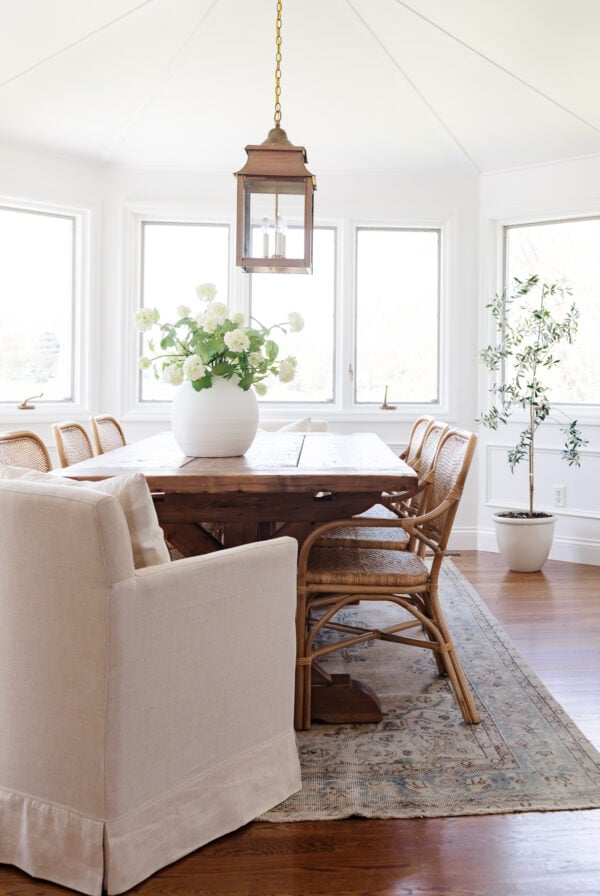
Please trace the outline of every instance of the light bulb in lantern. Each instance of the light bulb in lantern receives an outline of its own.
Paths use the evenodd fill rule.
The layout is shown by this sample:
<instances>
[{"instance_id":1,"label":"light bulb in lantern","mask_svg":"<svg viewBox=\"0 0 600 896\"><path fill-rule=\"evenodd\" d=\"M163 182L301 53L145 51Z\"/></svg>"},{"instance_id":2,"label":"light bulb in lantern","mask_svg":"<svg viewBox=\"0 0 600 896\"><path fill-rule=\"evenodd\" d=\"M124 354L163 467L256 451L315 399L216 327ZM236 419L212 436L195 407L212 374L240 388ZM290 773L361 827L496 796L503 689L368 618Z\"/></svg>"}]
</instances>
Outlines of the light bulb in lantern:
<instances>
[{"instance_id":1,"label":"light bulb in lantern","mask_svg":"<svg viewBox=\"0 0 600 896\"><path fill-rule=\"evenodd\" d=\"M285 257L286 251L286 244L287 224L286 219L279 214L276 219L275 228L275 255L278 257Z\"/></svg>"},{"instance_id":2,"label":"light bulb in lantern","mask_svg":"<svg viewBox=\"0 0 600 896\"><path fill-rule=\"evenodd\" d=\"M261 226L262 232L262 251L263 257L267 258L269 255L269 221L267 217L263 217Z\"/></svg>"}]
</instances>

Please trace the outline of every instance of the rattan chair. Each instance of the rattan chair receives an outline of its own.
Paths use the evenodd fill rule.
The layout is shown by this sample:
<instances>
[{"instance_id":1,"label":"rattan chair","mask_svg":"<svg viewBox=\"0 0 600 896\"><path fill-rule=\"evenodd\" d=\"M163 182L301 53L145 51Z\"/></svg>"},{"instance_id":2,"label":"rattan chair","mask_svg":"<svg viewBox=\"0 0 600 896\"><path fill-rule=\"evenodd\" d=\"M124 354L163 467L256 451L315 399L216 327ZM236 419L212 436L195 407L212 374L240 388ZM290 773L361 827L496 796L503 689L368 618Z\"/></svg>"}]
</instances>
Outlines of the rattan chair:
<instances>
[{"instance_id":1,"label":"rattan chair","mask_svg":"<svg viewBox=\"0 0 600 896\"><path fill-rule=\"evenodd\" d=\"M430 415L423 415L415 420L411 429L407 445L403 452L398 456L415 469L420 470L421 464L421 456L428 436L433 427L437 430L438 435L433 437L436 447L442 427L447 428L444 424L441 424ZM395 512L399 497L402 501L405 496L397 493L387 493L382 496L382 504ZM380 515L380 508L378 504L367 513L376 516ZM427 470L431 466L426 464Z\"/></svg>"},{"instance_id":2,"label":"rattan chair","mask_svg":"<svg viewBox=\"0 0 600 896\"><path fill-rule=\"evenodd\" d=\"M0 433L0 463L12 466L18 466L43 472L48 472L53 468L48 450L41 438L31 431L25 430L19 430Z\"/></svg>"},{"instance_id":3,"label":"rattan chair","mask_svg":"<svg viewBox=\"0 0 600 896\"><path fill-rule=\"evenodd\" d=\"M357 519L326 523L318 527L308 536L300 551L298 574L297 642L297 668L295 722L297 729L308 729L311 722L311 669L313 661L331 652L370 640L383 640L428 649L434 653L438 671L448 676L465 722L476 723L479 718L468 683L452 640L438 597L438 579L448 541L476 444L476 435L465 431L450 428L440 440L426 513L413 517L380 520L381 528L403 528L433 555L431 562L426 564L419 551L384 550L368 547L325 547L317 543L322 536L340 526L369 527L370 519ZM383 630L372 630L335 620L339 611L357 601L387 601L398 606L398 621ZM338 640L319 643L316 637L325 629L339 633Z\"/></svg>"},{"instance_id":4,"label":"rattan chair","mask_svg":"<svg viewBox=\"0 0 600 896\"><path fill-rule=\"evenodd\" d=\"M407 445L403 452L400 454L400 458L410 465L414 467L418 462L427 433L435 421L431 415L423 415L415 420L411 429Z\"/></svg>"},{"instance_id":5,"label":"rattan chair","mask_svg":"<svg viewBox=\"0 0 600 896\"><path fill-rule=\"evenodd\" d=\"M91 441L84 427L79 423L72 421L53 424L52 428L61 467L66 467L77 462L85 460L94 456Z\"/></svg>"},{"instance_id":6,"label":"rattan chair","mask_svg":"<svg viewBox=\"0 0 600 896\"><path fill-rule=\"evenodd\" d=\"M407 496L397 493L386 493L382 498L382 503L375 505L355 518L360 519L371 519L373 528L358 528L354 526L341 527L323 536L319 543L321 546L338 547L368 547L386 550L415 550L424 546L415 544L415 537L410 535L408 531L398 527L389 529L379 527L378 522L383 519L413 516L425 513L431 485L433 481L436 456L441 439L448 430L447 424L429 418L424 439L417 454L413 455L415 466L419 475L419 484L416 494Z\"/></svg>"},{"instance_id":7,"label":"rattan chair","mask_svg":"<svg viewBox=\"0 0 600 896\"><path fill-rule=\"evenodd\" d=\"M108 415L98 415L89 417L90 425L95 452L99 455L116 449L122 447L126 444L126 439L122 427L115 417Z\"/></svg>"}]
</instances>

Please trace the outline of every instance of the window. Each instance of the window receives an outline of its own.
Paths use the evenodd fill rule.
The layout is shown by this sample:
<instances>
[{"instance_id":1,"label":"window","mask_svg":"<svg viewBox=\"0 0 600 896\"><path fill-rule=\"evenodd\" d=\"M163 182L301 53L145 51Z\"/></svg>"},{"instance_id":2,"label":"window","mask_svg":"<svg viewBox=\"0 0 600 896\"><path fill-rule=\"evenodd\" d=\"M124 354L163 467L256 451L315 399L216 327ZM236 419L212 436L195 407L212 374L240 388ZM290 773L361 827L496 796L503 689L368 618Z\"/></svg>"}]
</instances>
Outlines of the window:
<instances>
[{"instance_id":1,"label":"window","mask_svg":"<svg viewBox=\"0 0 600 896\"><path fill-rule=\"evenodd\" d=\"M600 404L600 364L597 348L597 335L600 330L600 256L597 249L600 244L600 217L505 226L505 286L510 291L514 276L522 280L538 273L541 279L548 282L565 279L572 288L572 298L580 311L579 328L574 343L556 352L561 362L556 371L548 370L545 374L556 403Z\"/></svg>"},{"instance_id":2,"label":"window","mask_svg":"<svg viewBox=\"0 0 600 896\"><path fill-rule=\"evenodd\" d=\"M74 401L74 332L77 219L73 216L9 207L0 207L0 244L2 248L2 263L0 267L0 401L13 403L43 392L43 401Z\"/></svg>"},{"instance_id":3,"label":"window","mask_svg":"<svg viewBox=\"0 0 600 896\"><path fill-rule=\"evenodd\" d=\"M284 334L276 329L272 334L280 349L280 357L294 355L298 362L296 377L291 383L282 384L277 381L267 381L268 393L260 401L307 402L334 402L334 343L336 259L336 233L334 228L315 228L313 243L313 274L309 276L297 275L251 274L251 316L267 326L286 321L289 313L295 311L301 314L305 325L301 332ZM288 229L288 239L293 236Z\"/></svg>"},{"instance_id":4,"label":"window","mask_svg":"<svg viewBox=\"0 0 600 896\"><path fill-rule=\"evenodd\" d=\"M356 234L356 325L355 402L382 404L386 387L388 404L437 402L439 395L439 363L440 231L436 229L385 229L360 227Z\"/></svg>"},{"instance_id":5,"label":"window","mask_svg":"<svg viewBox=\"0 0 600 896\"><path fill-rule=\"evenodd\" d=\"M218 300L227 304L228 297L229 243L229 225L176 222L143 221L141 239L142 246L141 265L141 306L159 309L161 321L177 321L176 307L183 305L202 310L194 289L201 283L210 282L216 284ZM173 387L155 379L152 369L140 374L140 400L145 401L164 401L173 399ZM144 335L141 348L141 354L152 355Z\"/></svg>"},{"instance_id":6,"label":"window","mask_svg":"<svg viewBox=\"0 0 600 896\"><path fill-rule=\"evenodd\" d=\"M238 296L231 310L246 309L248 319L273 328L273 337L279 347L280 359L292 354L297 360L296 376L292 382L266 381L267 393L259 399L264 408L277 404L334 406L341 411L382 402L386 385L388 404L428 405L439 401L440 288L441 229L433 228L357 227L354 245L347 245L344 270L348 272L343 294L337 295L340 248L336 226L319 226L313 232L313 275L249 274L238 280L249 292ZM161 321L176 321L178 305L197 306L196 285L208 281L216 283L219 300L228 303L231 229L230 225L141 219L140 281L141 307L158 308ZM152 368L139 373L139 399L144 402L165 402L173 399L173 386L156 379ZM284 332L276 326L286 324L291 311L301 314L305 327L299 332ZM156 343L156 329L140 337L139 354L154 356L157 352L149 348L148 337ZM353 272L356 276L356 312L352 312ZM295 228L288 228L286 239L296 239Z\"/></svg>"}]
</instances>

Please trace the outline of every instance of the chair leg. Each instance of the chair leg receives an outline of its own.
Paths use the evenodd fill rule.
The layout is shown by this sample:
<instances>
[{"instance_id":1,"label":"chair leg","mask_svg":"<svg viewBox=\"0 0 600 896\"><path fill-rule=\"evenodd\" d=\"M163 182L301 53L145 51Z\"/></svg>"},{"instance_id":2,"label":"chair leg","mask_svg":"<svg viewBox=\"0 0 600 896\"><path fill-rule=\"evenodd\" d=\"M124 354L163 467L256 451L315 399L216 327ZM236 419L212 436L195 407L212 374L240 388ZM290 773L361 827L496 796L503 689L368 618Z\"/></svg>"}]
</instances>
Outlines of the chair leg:
<instances>
[{"instance_id":1,"label":"chair leg","mask_svg":"<svg viewBox=\"0 0 600 896\"><path fill-rule=\"evenodd\" d=\"M421 606L420 608L424 615L429 619L439 628L437 625L437 621L433 618L427 591L417 596L422 599L420 600ZM440 675L447 675L447 670L440 654L438 651L434 651L434 656L439 676ZM425 626L423 626L423 630L429 640L435 642L436 638L432 636L432 632Z\"/></svg>"},{"instance_id":2,"label":"chair leg","mask_svg":"<svg viewBox=\"0 0 600 896\"><path fill-rule=\"evenodd\" d=\"M453 642L448 640L449 648L444 654L447 659L446 671L465 722L472 724L476 724L480 722L480 718L474 703L468 683L457 655Z\"/></svg>"},{"instance_id":3,"label":"chair leg","mask_svg":"<svg viewBox=\"0 0 600 896\"><path fill-rule=\"evenodd\" d=\"M458 690L454 687L458 697L458 691L462 696L461 707L465 721L476 724L480 722L480 717L476 708L469 684L450 634L439 600L437 586L433 586L429 592L428 608L432 619L445 641L452 646L447 655L453 671L452 678L456 679Z\"/></svg>"},{"instance_id":4,"label":"chair leg","mask_svg":"<svg viewBox=\"0 0 600 896\"><path fill-rule=\"evenodd\" d=\"M307 663L303 668L304 677L303 696L303 709L302 730L310 730L311 726L312 694L312 665Z\"/></svg>"},{"instance_id":5,"label":"chair leg","mask_svg":"<svg viewBox=\"0 0 600 896\"><path fill-rule=\"evenodd\" d=\"M306 693L307 679L310 688L310 663L307 664L306 649L306 605L307 593L304 587L298 586L297 593L296 626L296 662L295 685L294 718L294 723L296 730L304 730L310 727L310 693ZM306 715L305 705L308 699L308 712L309 720L307 726L305 721ZM308 668L308 678L305 672Z\"/></svg>"},{"instance_id":6,"label":"chair leg","mask_svg":"<svg viewBox=\"0 0 600 896\"><path fill-rule=\"evenodd\" d=\"M297 731L309 730L311 726L311 679L312 667L309 659L304 657L296 665L296 679L294 709L294 726Z\"/></svg>"},{"instance_id":7,"label":"chair leg","mask_svg":"<svg viewBox=\"0 0 600 896\"><path fill-rule=\"evenodd\" d=\"M429 593L422 593L421 610L408 599L402 601L402 605L421 623L430 642L435 646L433 652L439 673L447 676L464 719L468 723L478 723L480 718L475 705L469 685L443 615L437 596L437 590L432 589ZM295 708L294 717L296 730L309 730L311 726L312 694L312 671L310 657L307 648L307 589L298 587L298 597L296 622L297 632L297 654ZM394 602L399 603L397 595Z\"/></svg>"},{"instance_id":8,"label":"chair leg","mask_svg":"<svg viewBox=\"0 0 600 896\"><path fill-rule=\"evenodd\" d=\"M297 663L296 667L295 684L294 711L294 726L296 730L302 730L303 724L303 711L304 689L303 667Z\"/></svg>"},{"instance_id":9,"label":"chair leg","mask_svg":"<svg viewBox=\"0 0 600 896\"><path fill-rule=\"evenodd\" d=\"M437 620L433 620L421 610L417 609L411 602L396 595L396 602L402 606L418 620L425 630L429 641L437 647L433 648L438 666L448 678L465 722L470 723L480 722L464 672L461 679L457 673L456 666L463 672L447 628L443 631L437 624Z\"/></svg>"}]
</instances>

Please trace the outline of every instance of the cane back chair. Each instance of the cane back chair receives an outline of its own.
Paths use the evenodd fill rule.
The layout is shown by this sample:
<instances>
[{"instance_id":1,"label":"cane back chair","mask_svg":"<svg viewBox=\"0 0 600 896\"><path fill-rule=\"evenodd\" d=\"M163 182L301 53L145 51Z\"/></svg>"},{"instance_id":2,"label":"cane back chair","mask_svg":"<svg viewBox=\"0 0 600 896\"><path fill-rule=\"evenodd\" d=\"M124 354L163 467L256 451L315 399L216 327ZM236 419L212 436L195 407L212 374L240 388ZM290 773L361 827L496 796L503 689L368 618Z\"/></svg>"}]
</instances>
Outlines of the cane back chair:
<instances>
[{"instance_id":1,"label":"cane back chair","mask_svg":"<svg viewBox=\"0 0 600 896\"><path fill-rule=\"evenodd\" d=\"M52 428L61 467L66 467L77 462L85 460L94 456L91 441L84 427L79 423L72 421L53 424Z\"/></svg>"},{"instance_id":2,"label":"cane back chair","mask_svg":"<svg viewBox=\"0 0 600 896\"><path fill-rule=\"evenodd\" d=\"M96 415L89 418L90 425L95 452L99 455L113 450L122 447L126 444L126 439L122 427L116 418L110 415Z\"/></svg>"},{"instance_id":3,"label":"cane back chair","mask_svg":"<svg viewBox=\"0 0 600 896\"><path fill-rule=\"evenodd\" d=\"M41 438L31 431L25 430L18 430L0 433L0 463L12 466L17 466L37 470L41 472L47 472L52 469L52 465L48 450Z\"/></svg>"},{"instance_id":4,"label":"cane back chair","mask_svg":"<svg viewBox=\"0 0 600 896\"><path fill-rule=\"evenodd\" d=\"M326 523L316 528L305 541L299 554L297 624L297 664L295 722L297 729L311 728L311 669L313 661L331 652L367 641L376 639L428 649L433 651L439 673L448 677L465 722L478 723L479 716L464 672L445 619L438 595L438 580L447 545L476 444L476 435L462 430L449 429L439 443L426 513L413 517L379 520L379 526L390 529L403 528L419 543L418 551L385 550L369 547L323 547L320 538L338 526L372 527L372 520L365 518ZM383 630L373 630L339 622L335 617L343 608L357 601L389 601L399 608L398 621ZM325 628L339 633L340 637L333 643L318 644L317 637ZM425 564L420 547L433 552L431 563ZM422 630L420 635L408 636L413 629Z\"/></svg>"},{"instance_id":5,"label":"cane back chair","mask_svg":"<svg viewBox=\"0 0 600 896\"><path fill-rule=\"evenodd\" d=\"M413 424L410 432L407 445L400 455L400 458L410 465L415 466L419 459L424 442L425 437L429 429L434 422L434 418L430 415L423 415L416 419Z\"/></svg>"},{"instance_id":6,"label":"cane back chair","mask_svg":"<svg viewBox=\"0 0 600 896\"><path fill-rule=\"evenodd\" d=\"M405 498L401 493L386 493L382 498L382 503L375 505L362 514L356 515L358 519L372 519L371 528L358 528L354 526L340 527L324 535L319 544L323 546L336 547L355 547L379 548L385 550L416 550L415 537L410 535L408 531L398 527L388 529L377 526L380 519L394 519L399 517L416 516L425 512L434 473L434 468L437 451L441 438L449 430L446 424L429 418L424 439L414 463L419 475L418 491L413 495Z\"/></svg>"}]
</instances>

